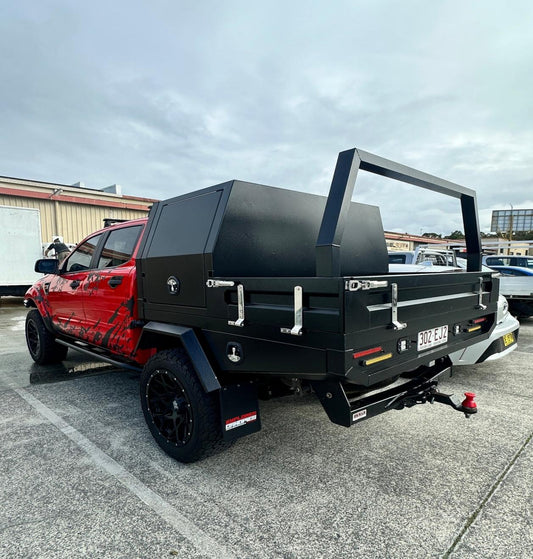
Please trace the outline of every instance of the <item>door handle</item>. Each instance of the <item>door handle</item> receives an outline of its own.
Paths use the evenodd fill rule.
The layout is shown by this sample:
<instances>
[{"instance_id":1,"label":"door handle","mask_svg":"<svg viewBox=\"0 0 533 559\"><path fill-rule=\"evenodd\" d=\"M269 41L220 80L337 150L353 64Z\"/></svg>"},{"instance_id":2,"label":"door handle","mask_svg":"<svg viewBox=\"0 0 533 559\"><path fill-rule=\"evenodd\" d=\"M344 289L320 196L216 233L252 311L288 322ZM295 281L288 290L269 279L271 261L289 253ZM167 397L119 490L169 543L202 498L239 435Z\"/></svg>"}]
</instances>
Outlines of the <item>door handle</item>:
<instances>
[{"instance_id":1,"label":"door handle","mask_svg":"<svg viewBox=\"0 0 533 559\"><path fill-rule=\"evenodd\" d=\"M70 283L70 287L74 289L80 286L80 281L76 280L75 280Z\"/></svg>"},{"instance_id":2,"label":"door handle","mask_svg":"<svg viewBox=\"0 0 533 559\"><path fill-rule=\"evenodd\" d=\"M121 285L123 277L121 276L115 276L108 281L108 285L113 288L117 287L117 286Z\"/></svg>"}]
</instances>

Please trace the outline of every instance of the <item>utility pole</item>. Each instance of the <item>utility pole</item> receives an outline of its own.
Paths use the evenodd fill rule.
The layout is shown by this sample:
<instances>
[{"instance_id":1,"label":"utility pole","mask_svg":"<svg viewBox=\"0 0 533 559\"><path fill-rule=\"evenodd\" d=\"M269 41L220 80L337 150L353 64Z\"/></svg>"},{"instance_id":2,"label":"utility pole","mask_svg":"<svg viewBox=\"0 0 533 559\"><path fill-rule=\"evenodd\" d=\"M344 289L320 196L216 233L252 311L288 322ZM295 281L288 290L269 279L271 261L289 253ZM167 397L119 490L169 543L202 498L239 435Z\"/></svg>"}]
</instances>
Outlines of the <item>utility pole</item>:
<instances>
[{"instance_id":1,"label":"utility pole","mask_svg":"<svg viewBox=\"0 0 533 559\"><path fill-rule=\"evenodd\" d=\"M513 215L513 211L514 209L512 204L510 204L511 208L510 220L509 233L509 243L507 252L509 256L511 253L511 244L513 240L513 220L514 216Z\"/></svg>"}]
</instances>

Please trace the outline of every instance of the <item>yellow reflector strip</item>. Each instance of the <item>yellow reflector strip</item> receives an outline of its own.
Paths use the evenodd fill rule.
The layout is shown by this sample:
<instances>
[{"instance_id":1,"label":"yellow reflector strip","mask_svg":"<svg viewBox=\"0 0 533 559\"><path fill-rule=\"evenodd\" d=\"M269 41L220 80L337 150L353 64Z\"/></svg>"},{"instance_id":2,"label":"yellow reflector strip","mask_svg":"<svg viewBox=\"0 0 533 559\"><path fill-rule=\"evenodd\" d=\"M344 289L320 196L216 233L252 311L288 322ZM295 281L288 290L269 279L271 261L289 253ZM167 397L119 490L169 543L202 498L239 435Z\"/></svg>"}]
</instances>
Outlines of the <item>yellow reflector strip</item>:
<instances>
[{"instance_id":1,"label":"yellow reflector strip","mask_svg":"<svg viewBox=\"0 0 533 559\"><path fill-rule=\"evenodd\" d=\"M374 364L388 359L392 357L392 353L387 353L374 358L369 359L364 361L363 364L366 366Z\"/></svg>"},{"instance_id":2,"label":"yellow reflector strip","mask_svg":"<svg viewBox=\"0 0 533 559\"><path fill-rule=\"evenodd\" d=\"M478 330L482 328L481 327L479 324L478 326L474 326L469 328L467 328L467 332L470 333Z\"/></svg>"}]
</instances>

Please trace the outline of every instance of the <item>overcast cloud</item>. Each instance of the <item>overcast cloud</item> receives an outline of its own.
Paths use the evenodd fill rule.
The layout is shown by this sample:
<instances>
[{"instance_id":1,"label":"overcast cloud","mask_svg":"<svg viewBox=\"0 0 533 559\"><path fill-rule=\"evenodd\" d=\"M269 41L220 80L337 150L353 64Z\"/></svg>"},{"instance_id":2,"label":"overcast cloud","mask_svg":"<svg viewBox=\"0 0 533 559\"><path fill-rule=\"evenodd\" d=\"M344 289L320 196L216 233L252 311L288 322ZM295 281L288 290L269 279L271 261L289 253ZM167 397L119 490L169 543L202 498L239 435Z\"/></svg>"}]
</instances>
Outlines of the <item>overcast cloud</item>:
<instances>
[{"instance_id":1,"label":"overcast cloud","mask_svg":"<svg viewBox=\"0 0 533 559\"><path fill-rule=\"evenodd\" d=\"M124 194L164 198L235 178L323 194L327 193L338 152L355 146L477 190L482 230L489 231L491 209L533 207L533 4L526 0L510 2L344 1L145 1L120 0L84 3L61 0L40 0L25 2L3 1L0 6L0 76L0 175L70 184L80 180L93 189L121 183ZM457 202L390 181L366 179L357 188L355 200L380 204L386 229L416 233L429 230L447 234L462 227Z\"/></svg>"}]
</instances>

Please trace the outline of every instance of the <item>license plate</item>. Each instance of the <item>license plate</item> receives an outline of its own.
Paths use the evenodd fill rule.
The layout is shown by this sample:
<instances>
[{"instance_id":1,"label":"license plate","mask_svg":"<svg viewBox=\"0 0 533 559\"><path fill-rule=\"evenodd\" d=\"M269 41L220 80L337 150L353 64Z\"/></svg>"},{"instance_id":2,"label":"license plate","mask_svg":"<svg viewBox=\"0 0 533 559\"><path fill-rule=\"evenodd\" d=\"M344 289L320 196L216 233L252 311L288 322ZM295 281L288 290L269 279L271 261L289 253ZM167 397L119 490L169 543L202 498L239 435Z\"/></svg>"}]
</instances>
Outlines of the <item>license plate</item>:
<instances>
[{"instance_id":1,"label":"license plate","mask_svg":"<svg viewBox=\"0 0 533 559\"><path fill-rule=\"evenodd\" d=\"M448 339L448 325L438 327L419 332L417 339L417 350L422 351L446 343Z\"/></svg>"},{"instance_id":2,"label":"license plate","mask_svg":"<svg viewBox=\"0 0 533 559\"><path fill-rule=\"evenodd\" d=\"M507 347L513 344L515 341L514 333L512 332L508 333L503 336L503 342L505 347Z\"/></svg>"}]
</instances>

